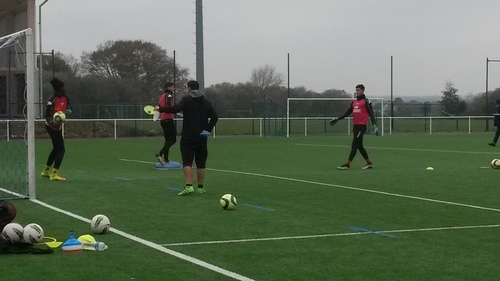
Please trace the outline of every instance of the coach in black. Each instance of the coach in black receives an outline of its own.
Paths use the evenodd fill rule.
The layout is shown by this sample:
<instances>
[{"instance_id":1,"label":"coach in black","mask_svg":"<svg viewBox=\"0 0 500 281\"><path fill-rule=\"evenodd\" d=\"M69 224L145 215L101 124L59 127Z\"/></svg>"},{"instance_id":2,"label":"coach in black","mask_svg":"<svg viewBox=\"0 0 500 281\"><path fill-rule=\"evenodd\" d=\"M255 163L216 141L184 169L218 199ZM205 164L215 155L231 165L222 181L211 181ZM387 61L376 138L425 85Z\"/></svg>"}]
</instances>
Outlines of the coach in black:
<instances>
[{"instance_id":1,"label":"coach in black","mask_svg":"<svg viewBox=\"0 0 500 281\"><path fill-rule=\"evenodd\" d=\"M207 146L208 138L206 133L210 133L217 122L218 116L211 103L203 94L199 89L199 83L196 81L190 81L187 83L188 93L182 97L181 101L174 106L160 107L157 106L156 109L161 112L174 113L183 112L183 122L180 146L182 156L184 176L186 185L184 189L177 195L185 195L194 192L193 183L193 170L192 166L193 160L196 164L197 186L197 193L206 193L203 187L205 174L206 162L208 155L208 150Z\"/></svg>"}]
</instances>

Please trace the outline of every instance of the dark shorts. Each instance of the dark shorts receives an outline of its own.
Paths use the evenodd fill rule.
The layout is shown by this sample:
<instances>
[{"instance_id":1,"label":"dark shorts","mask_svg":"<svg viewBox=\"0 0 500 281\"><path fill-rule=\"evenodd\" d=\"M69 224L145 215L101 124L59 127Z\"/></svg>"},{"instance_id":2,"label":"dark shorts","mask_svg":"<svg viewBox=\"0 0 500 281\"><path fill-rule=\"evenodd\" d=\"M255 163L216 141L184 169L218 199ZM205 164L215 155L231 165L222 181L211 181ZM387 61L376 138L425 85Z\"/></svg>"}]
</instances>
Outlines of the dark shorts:
<instances>
[{"instance_id":1,"label":"dark shorts","mask_svg":"<svg viewBox=\"0 0 500 281\"><path fill-rule=\"evenodd\" d=\"M208 151L207 146L208 138L205 136L196 136L198 137L186 138L181 138L180 147L182 156L183 166L192 166L194 160L196 164L196 168L204 169L206 166L206 162L208 155Z\"/></svg>"},{"instance_id":2,"label":"dark shorts","mask_svg":"<svg viewBox=\"0 0 500 281\"><path fill-rule=\"evenodd\" d=\"M161 127L162 127L165 139L166 140L173 139L175 140L176 139L177 131L175 121L171 119L167 119L169 120L161 120Z\"/></svg>"}]
</instances>

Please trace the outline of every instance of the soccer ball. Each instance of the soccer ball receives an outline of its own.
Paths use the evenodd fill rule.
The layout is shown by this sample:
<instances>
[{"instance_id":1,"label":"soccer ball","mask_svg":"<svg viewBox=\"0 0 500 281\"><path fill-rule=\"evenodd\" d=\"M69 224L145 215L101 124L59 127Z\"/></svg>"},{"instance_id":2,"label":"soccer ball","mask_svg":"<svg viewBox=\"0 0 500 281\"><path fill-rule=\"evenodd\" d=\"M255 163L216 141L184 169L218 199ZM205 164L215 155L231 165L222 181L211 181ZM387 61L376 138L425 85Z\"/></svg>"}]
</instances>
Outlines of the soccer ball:
<instances>
[{"instance_id":1,"label":"soccer ball","mask_svg":"<svg viewBox=\"0 0 500 281\"><path fill-rule=\"evenodd\" d=\"M53 121L56 124L61 124L65 121L66 117L65 113L61 111L59 111L55 113L54 112Z\"/></svg>"},{"instance_id":2,"label":"soccer ball","mask_svg":"<svg viewBox=\"0 0 500 281\"><path fill-rule=\"evenodd\" d=\"M231 194L226 194L221 197L220 202L221 207L226 210L231 210L235 208L237 204L237 201L235 197Z\"/></svg>"},{"instance_id":3,"label":"soccer ball","mask_svg":"<svg viewBox=\"0 0 500 281\"><path fill-rule=\"evenodd\" d=\"M4 228L2 232L2 238L7 241L9 241L13 243L21 242L23 237L23 226L17 223L8 223Z\"/></svg>"},{"instance_id":4,"label":"soccer ball","mask_svg":"<svg viewBox=\"0 0 500 281\"><path fill-rule=\"evenodd\" d=\"M108 217L102 214L98 214L93 217L90 224L91 229L94 233L98 234L105 233L109 230L111 226L110 221Z\"/></svg>"},{"instance_id":5,"label":"soccer ball","mask_svg":"<svg viewBox=\"0 0 500 281\"><path fill-rule=\"evenodd\" d=\"M492 168L496 169L500 169L500 159L493 159L491 162L491 164Z\"/></svg>"},{"instance_id":6,"label":"soccer ball","mask_svg":"<svg viewBox=\"0 0 500 281\"><path fill-rule=\"evenodd\" d=\"M24 227L23 234L23 241L27 243L32 243L30 244L38 243L43 241L44 233L44 232L43 228L39 225L35 223L30 223Z\"/></svg>"}]
</instances>

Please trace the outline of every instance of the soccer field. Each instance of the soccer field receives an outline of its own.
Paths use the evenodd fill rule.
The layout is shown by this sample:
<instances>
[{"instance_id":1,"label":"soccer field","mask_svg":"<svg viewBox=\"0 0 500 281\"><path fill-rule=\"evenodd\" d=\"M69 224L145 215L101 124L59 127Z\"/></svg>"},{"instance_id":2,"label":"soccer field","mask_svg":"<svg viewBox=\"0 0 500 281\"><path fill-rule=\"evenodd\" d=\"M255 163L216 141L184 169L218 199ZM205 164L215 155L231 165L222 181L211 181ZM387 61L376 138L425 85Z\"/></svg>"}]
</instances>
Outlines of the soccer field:
<instances>
[{"instance_id":1,"label":"soccer field","mask_svg":"<svg viewBox=\"0 0 500 281\"><path fill-rule=\"evenodd\" d=\"M184 184L182 170L154 170L155 154L162 144L162 138L151 138L116 140L66 140L66 155L60 173L69 179L65 182L52 182L45 178L37 177L37 200L13 200L18 212L15 222L25 225L34 221L43 227L46 235L64 241L72 229L76 235L90 234L89 221L95 215L101 213L109 217L113 227L110 233L94 236L110 247L104 252L63 253L59 248L51 255L2 255L2 274L12 280L28 280L46 276L50 280L262 280L497 280L500 273L498 265L500 218L500 170L489 167L492 158L500 158L499 149L486 145L493 136L489 134L365 136L365 146L375 166L372 170L361 170L364 163L359 152L347 172L334 169L344 163L349 153L351 138L347 136L313 137L218 137L209 139L209 156L205 187L208 193L177 196ZM36 150L37 176L43 166L51 146L50 140L38 140ZM235 194L239 204L234 211L222 210L218 200L225 193ZM180 162L179 143L172 148L171 159Z\"/></svg>"}]
</instances>

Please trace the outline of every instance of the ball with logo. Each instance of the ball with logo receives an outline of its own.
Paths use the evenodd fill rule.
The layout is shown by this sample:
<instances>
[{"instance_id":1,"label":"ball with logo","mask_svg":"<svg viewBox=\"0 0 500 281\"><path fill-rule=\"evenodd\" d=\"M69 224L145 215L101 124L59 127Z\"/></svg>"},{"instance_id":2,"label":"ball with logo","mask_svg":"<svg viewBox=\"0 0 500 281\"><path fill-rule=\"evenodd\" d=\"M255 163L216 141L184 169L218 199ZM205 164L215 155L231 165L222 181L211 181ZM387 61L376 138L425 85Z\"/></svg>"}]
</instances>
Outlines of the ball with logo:
<instances>
[{"instance_id":1,"label":"ball with logo","mask_svg":"<svg viewBox=\"0 0 500 281\"><path fill-rule=\"evenodd\" d=\"M105 233L110 229L111 225L110 221L108 217L102 214L98 214L93 217L90 224L92 232L96 233L97 234L101 234Z\"/></svg>"},{"instance_id":2,"label":"ball with logo","mask_svg":"<svg viewBox=\"0 0 500 281\"><path fill-rule=\"evenodd\" d=\"M231 194L224 194L220 199L220 204L223 209L228 210L232 210L236 208L237 202L236 198Z\"/></svg>"},{"instance_id":3,"label":"ball with logo","mask_svg":"<svg viewBox=\"0 0 500 281\"><path fill-rule=\"evenodd\" d=\"M60 111L59 111L55 113L54 112L53 119L53 123L56 124L61 124L65 121L66 117L66 114L64 112Z\"/></svg>"},{"instance_id":4,"label":"ball with logo","mask_svg":"<svg viewBox=\"0 0 500 281\"><path fill-rule=\"evenodd\" d=\"M493 159L491 162L491 167L495 169L500 169L500 159Z\"/></svg>"},{"instance_id":5,"label":"ball with logo","mask_svg":"<svg viewBox=\"0 0 500 281\"><path fill-rule=\"evenodd\" d=\"M38 243L43 241L44 233L44 232L43 228L39 225L35 223L30 223L24 227L23 234L23 240L24 242L33 244Z\"/></svg>"},{"instance_id":6,"label":"ball with logo","mask_svg":"<svg viewBox=\"0 0 500 281\"><path fill-rule=\"evenodd\" d=\"M22 241L23 235L23 230L24 230L23 226L17 223L10 223L6 225L5 226L2 231L2 239L3 239L12 243L17 243Z\"/></svg>"}]
</instances>

